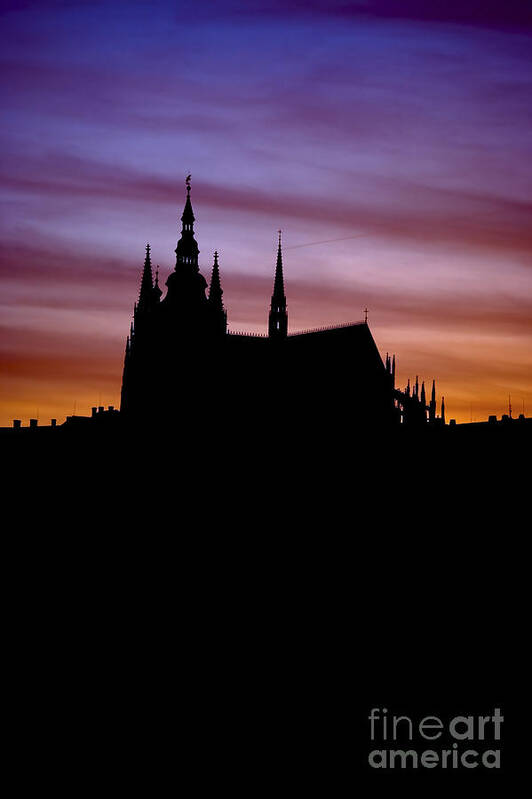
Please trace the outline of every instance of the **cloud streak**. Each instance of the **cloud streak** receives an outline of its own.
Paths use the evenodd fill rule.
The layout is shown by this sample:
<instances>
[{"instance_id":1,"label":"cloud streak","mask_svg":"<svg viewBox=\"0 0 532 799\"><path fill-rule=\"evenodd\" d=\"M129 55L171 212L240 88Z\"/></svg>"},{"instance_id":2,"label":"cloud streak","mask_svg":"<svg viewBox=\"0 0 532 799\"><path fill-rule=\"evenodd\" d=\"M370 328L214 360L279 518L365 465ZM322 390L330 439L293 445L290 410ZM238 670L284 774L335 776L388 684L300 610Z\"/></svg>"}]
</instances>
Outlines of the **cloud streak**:
<instances>
[{"instance_id":1,"label":"cloud streak","mask_svg":"<svg viewBox=\"0 0 532 799\"><path fill-rule=\"evenodd\" d=\"M405 239L428 244L433 243L521 253L528 256L532 253L532 230L530 226L532 203L417 184L413 180L373 179L373 186L379 190L373 196L331 197L327 203L320 197L278 191L274 194L252 188L217 184L201 180L195 181L194 196L197 202L216 211L232 212L321 224L324 228L366 233L388 239ZM5 164L0 175L4 187L14 192L52 200L56 198L74 201L79 198L104 206L110 202L176 205L176 179L143 173L129 168L69 157L56 153L50 153L40 159L30 158L15 164Z\"/></svg>"}]
</instances>

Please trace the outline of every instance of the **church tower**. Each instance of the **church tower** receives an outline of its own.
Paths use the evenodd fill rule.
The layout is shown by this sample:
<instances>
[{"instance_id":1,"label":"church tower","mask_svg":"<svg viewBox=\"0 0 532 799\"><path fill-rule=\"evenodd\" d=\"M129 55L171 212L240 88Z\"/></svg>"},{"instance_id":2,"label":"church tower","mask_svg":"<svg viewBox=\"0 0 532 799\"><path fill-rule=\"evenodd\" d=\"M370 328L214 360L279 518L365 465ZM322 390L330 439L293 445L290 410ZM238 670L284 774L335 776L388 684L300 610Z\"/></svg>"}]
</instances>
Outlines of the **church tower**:
<instances>
[{"instance_id":1,"label":"church tower","mask_svg":"<svg viewBox=\"0 0 532 799\"><path fill-rule=\"evenodd\" d=\"M192 270L198 271L198 256L199 252L198 245L194 238L194 223L195 219L191 203L190 196L191 188L189 175L186 180L186 189L187 193L185 205L181 218L182 224L181 238L179 240L175 251L176 255L176 270L180 267L185 267L190 266Z\"/></svg>"},{"instance_id":2,"label":"church tower","mask_svg":"<svg viewBox=\"0 0 532 799\"><path fill-rule=\"evenodd\" d=\"M279 237L277 259L273 292L271 302L269 317L268 334L270 338L280 340L285 339L288 334L288 318L284 288L283 268L281 244L281 231L279 231Z\"/></svg>"},{"instance_id":3,"label":"church tower","mask_svg":"<svg viewBox=\"0 0 532 799\"><path fill-rule=\"evenodd\" d=\"M194 237L194 223L195 219L190 198L191 187L189 174L186 180L186 201L181 219L182 224L181 236L176 246L176 266L166 282L168 291L163 303L165 310L173 310L176 322L181 322L185 325L192 321L197 323L201 315L207 308L207 298L205 294L207 283L199 271L198 259L199 251L198 245Z\"/></svg>"}]
</instances>

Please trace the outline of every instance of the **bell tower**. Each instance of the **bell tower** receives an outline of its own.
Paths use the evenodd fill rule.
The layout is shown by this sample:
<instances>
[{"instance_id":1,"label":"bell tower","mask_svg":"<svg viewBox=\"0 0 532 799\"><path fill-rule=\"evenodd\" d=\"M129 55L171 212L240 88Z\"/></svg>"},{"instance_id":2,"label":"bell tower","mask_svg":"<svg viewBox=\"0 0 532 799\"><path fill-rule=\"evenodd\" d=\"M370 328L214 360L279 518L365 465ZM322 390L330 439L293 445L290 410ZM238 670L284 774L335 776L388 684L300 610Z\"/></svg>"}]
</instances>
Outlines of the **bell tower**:
<instances>
[{"instance_id":1,"label":"bell tower","mask_svg":"<svg viewBox=\"0 0 532 799\"><path fill-rule=\"evenodd\" d=\"M191 186L190 181L192 176L188 175L186 179L186 190L187 194L184 209L181 218L182 224L181 237L179 240L175 251L176 255L176 271L181 268L197 272L199 268L198 263L199 248L194 236L194 223L195 219L190 198Z\"/></svg>"},{"instance_id":2,"label":"bell tower","mask_svg":"<svg viewBox=\"0 0 532 799\"><path fill-rule=\"evenodd\" d=\"M198 260L199 250L198 245L194 237L194 223L195 219L190 198L191 187L190 182L191 177L189 174L186 179L186 199L183 213L181 217L182 225L181 235L176 248L176 266L166 282L168 291L163 303L165 307L177 310L183 322L189 322L191 317L197 320L197 310L206 307L207 300L205 293L207 286L207 282L199 270Z\"/></svg>"}]
</instances>

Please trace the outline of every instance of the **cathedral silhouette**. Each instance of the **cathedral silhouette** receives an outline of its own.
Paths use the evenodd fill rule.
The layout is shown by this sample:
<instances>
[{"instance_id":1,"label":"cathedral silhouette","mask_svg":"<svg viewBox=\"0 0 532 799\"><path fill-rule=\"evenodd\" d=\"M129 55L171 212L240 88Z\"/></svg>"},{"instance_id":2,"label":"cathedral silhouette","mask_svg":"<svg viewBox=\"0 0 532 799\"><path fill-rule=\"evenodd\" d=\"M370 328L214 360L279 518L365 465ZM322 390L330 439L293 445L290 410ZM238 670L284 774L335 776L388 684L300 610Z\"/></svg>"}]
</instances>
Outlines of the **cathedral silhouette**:
<instances>
[{"instance_id":1,"label":"cathedral silhouette","mask_svg":"<svg viewBox=\"0 0 532 799\"><path fill-rule=\"evenodd\" d=\"M212 419L212 413L224 415L233 425L268 424L271 429L302 427L310 429L379 427L444 423L444 409L437 420L434 382L431 401L427 405L424 383L401 391L395 388L395 356L382 359L366 321L298 332L289 332L280 231L268 323L268 335L235 333L228 329L218 255L215 251L210 286L198 268L199 249L195 237L190 178L187 178L181 235L176 248L176 265L166 282L166 296L160 288L158 270L154 280L150 249L147 245L138 301L135 305L131 328L126 345L121 396L121 415L130 420L147 421L155 418L179 425L190 425L194 418Z\"/></svg>"}]
</instances>

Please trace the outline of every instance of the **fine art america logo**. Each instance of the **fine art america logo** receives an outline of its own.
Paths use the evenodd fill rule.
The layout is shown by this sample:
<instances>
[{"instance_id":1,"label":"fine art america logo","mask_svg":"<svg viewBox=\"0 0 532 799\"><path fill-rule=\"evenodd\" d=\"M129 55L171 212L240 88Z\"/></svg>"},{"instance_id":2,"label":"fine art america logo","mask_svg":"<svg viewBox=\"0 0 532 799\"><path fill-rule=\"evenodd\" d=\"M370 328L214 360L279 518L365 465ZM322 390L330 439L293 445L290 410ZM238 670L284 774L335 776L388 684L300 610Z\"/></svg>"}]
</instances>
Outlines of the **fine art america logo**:
<instances>
[{"instance_id":1,"label":"fine art america logo","mask_svg":"<svg viewBox=\"0 0 532 799\"><path fill-rule=\"evenodd\" d=\"M436 716L427 716L415 721L408 716L389 714L387 708L373 708L369 716L370 736L374 748L369 754L368 761L370 766L376 769L391 768L414 769L418 768L469 769L479 768L499 769L501 765L501 752L500 748L502 716L499 708L495 708L491 716L460 715L444 720ZM403 748L396 748L400 744Z\"/></svg>"}]
</instances>

